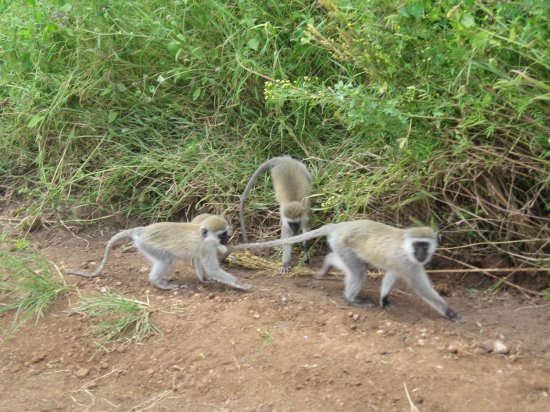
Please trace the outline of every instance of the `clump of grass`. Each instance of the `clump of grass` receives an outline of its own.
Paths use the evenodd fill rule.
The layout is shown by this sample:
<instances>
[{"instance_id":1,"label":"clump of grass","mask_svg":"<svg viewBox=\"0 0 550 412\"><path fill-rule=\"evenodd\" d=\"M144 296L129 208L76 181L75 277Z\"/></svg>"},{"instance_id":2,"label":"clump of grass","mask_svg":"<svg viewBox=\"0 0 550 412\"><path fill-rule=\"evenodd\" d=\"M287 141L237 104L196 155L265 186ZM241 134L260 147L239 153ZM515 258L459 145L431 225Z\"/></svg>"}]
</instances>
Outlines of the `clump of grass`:
<instances>
[{"instance_id":1,"label":"clump of grass","mask_svg":"<svg viewBox=\"0 0 550 412\"><path fill-rule=\"evenodd\" d=\"M265 343L269 344L273 343L273 341L274 339L272 334L268 329L261 327L256 329L259 334L263 339Z\"/></svg>"},{"instance_id":2,"label":"clump of grass","mask_svg":"<svg viewBox=\"0 0 550 412\"><path fill-rule=\"evenodd\" d=\"M35 315L36 321L43 316L44 309L58 297L67 293L69 289L63 277L57 269L55 274L51 267L51 262L38 254L32 253L18 254L0 251L0 313L14 311L13 322L7 333L12 333L19 329L27 320Z\"/></svg>"},{"instance_id":3,"label":"clump of grass","mask_svg":"<svg viewBox=\"0 0 550 412\"><path fill-rule=\"evenodd\" d=\"M85 315L92 318L97 318L103 320L90 328L90 333L98 338L98 343L104 347L109 344L118 343L128 344L134 342L139 342L150 334L160 334L161 332L159 328L151 322L150 315L153 311L147 303L123 297L109 292L106 292L100 295L85 297L81 297L78 306L74 308L74 312Z\"/></svg>"}]
</instances>

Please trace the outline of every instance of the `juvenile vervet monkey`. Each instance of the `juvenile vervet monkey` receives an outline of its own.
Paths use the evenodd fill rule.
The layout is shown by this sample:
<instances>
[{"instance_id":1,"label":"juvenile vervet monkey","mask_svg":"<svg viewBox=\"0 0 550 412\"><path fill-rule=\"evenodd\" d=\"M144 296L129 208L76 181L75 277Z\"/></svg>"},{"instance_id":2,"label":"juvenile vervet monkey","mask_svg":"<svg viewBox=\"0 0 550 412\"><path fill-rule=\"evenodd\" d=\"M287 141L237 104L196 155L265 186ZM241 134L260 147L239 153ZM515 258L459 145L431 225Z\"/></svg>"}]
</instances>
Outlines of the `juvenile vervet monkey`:
<instances>
[{"instance_id":1,"label":"juvenile vervet monkey","mask_svg":"<svg viewBox=\"0 0 550 412\"><path fill-rule=\"evenodd\" d=\"M358 298L364 279L364 274L369 264L379 268L386 272L381 284L380 305L385 308L391 307L388 298L391 288L398 277L404 279L417 295L447 319L460 323L464 322L463 318L450 308L433 287L424 269L424 265L430 261L437 246L437 235L430 227L418 227L403 229L368 220L359 220L334 224L328 224L304 234L289 238L261 243L239 244L230 249L270 247L291 243L296 243L327 235L332 252L326 256L321 270L317 278L324 278L331 266L343 271L345 275L345 298L349 303L372 308L372 303Z\"/></svg>"},{"instance_id":2,"label":"juvenile vervet monkey","mask_svg":"<svg viewBox=\"0 0 550 412\"><path fill-rule=\"evenodd\" d=\"M253 186L260 174L270 168L276 199L280 207L281 231L281 239L285 239L300 232L304 233L309 230L310 198L312 177L303 163L288 156L273 158L261 164L249 180L240 199L240 215L241 229L244 242L248 241L244 216L244 204ZM280 272L284 273L288 272L291 266L291 244L282 242L283 250L282 266ZM309 251L310 242L304 244L306 251Z\"/></svg>"},{"instance_id":3,"label":"juvenile vervet monkey","mask_svg":"<svg viewBox=\"0 0 550 412\"><path fill-rule=\"evenodd\" d=\"M167 290L177 288L178 284L168 282L163 277L169 269L174 259L192 258L195 266L196 275L200 282L206 283L205 273L212 279L238 289L247 290L251 288L250 284L240 282L232 275L221 268L218 260L217 253L227 253L226 245L229 239L229 227L225 218L215 215L206 216L200 223L183 223L167 222L155 223L148 226L124 230L112 237L107 244L102 261L94 272L85 272L70 270L66 273L88 277L98 276L103 270L109 257L111 249L116 242L123 238L132 238L135 247L151 262L152 266L149 276L149 281L158 288Z\"/></svg>"}]
</instances>

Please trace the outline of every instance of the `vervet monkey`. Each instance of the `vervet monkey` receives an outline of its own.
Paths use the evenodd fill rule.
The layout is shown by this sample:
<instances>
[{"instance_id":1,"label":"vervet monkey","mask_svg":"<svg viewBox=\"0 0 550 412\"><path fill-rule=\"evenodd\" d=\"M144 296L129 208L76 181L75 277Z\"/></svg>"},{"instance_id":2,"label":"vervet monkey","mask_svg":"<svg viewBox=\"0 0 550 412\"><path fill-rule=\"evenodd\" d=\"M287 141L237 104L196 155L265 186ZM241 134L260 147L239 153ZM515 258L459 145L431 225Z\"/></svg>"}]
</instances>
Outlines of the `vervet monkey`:
<instances>
[{"instance_id":1,"label":"vervet monkey","mask_svg":"<svg viewBox=\"0 0 550 412\"><path fill-rule=\"evenodd\" d=\"M287 156L273 158L261 164L249 180L240 199L240 218L242 235L244 242L248 241L244 216L244 204L253 186L260 174L270 168L276 199L280 207L281 231L281 239L285 239L300 232L304 233L309 230L310 198L312 177L303 163ZM287 273L291 266L291 244L282 242L283 248L283 255L281 273ZM305 246L306 251L310 249L309 241Z\"/></svg>"},{"instance_id":2,"label":"vervet monkey","mask_svg":"<svg viewBox=\"0 0 550 412\"><path fill-rule=\"evenodd\" d=\"M132 238L135 247L150 260L152 266L149 276L149 281L158 288L167 290L180 287L176 284L167 282L163 277L169 269L174 259L192 258L195 266L196 275L200 282L206 283L205 272L210 278L238 289L247 290L251 288L250 284L240 282L232 275L221 268L218 260L217 253L227 253L226 245L229 239L229 226L225 218L215 215L206 216L200 223L183 223L167 222L155 223L148 226L124 230L111 238L107 244L102 261L94 272L85 272L70 270L66 273L88 277L98 276L103 270L109 257L111 249L116 242L123 238Z\"/></svg>"},{"instance_id":3,"label":"vervet monkey","mask_svg":"<svg viewBox=\"0 0 550 412\"><path fill-rule=\"evenodd\" d=\"M345 275L345 298L349 303L372 308L372 303L358 298L364 279L364 274L369 264L379 268L386 272L381 284L380 305L385 308L392 307L388 299L391 288L398 277L404 279L413 290L426 302L447 319L460 323L464 322L463 318L450 308L433 287L424 269L424 265L430 261L437 246L437 235L430 227L418 227L401 229L369 220L359 220L325 225L318 229L290 238L261 243L239 244L231 249L269 247L300 242L327 235L332 252L326 256L318 278L324 277L331 266L343 271Z\"/></svg>"}]
</instances>

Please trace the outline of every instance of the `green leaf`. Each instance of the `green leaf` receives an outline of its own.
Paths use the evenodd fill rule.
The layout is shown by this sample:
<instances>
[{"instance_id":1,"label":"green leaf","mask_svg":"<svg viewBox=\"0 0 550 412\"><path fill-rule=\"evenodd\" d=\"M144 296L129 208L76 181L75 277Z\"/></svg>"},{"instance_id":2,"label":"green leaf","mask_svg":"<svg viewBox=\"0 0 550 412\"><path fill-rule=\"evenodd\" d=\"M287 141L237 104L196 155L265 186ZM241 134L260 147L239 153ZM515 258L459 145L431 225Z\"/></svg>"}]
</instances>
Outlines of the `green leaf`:
<instances>
[{"instance_id":1,"label":"green leaf","mask_svg":"<svg viewBox=\"0 0 550 412\"><path fill-rule=\"evenodd\" d=\"M119 113L115 111L111 111L108 116L108 123L113 123L116 118L117 118L118 114Z\"/></svg>"},{"instance_id":2,"label":"green leaf","mask_svg":"<svg viewBox=\"0 0 550 412\"><path fill-rule=\"evenodd\" d=\"M197 88L198 89L195 89L192 96L192 100L194 101L198 99L200 97L201 93L201 89Z\"/></svg>"},{"instance_id":3,"label":"green leaf","mask_svg":"<svg viewBox=\"0 0 550 412\"><path fill-rule=\"evenodd\" d=\"M257 38L253 38L249 40L248 43L247 42L249 48L255 51L257 51L259 47L259 41Z\"/></svg>"},{"instance_id":4,"label":"green leaf","mask_svg":"<svg viewBox=\"0 0 550 412\"><path fill-rule=\"evenodd\" d=\"M470 14L465 14L461 16L460 23L463 27L468 28L469 28L475 25L475 21L473 16Z\"/></svg>"}]
</instances>

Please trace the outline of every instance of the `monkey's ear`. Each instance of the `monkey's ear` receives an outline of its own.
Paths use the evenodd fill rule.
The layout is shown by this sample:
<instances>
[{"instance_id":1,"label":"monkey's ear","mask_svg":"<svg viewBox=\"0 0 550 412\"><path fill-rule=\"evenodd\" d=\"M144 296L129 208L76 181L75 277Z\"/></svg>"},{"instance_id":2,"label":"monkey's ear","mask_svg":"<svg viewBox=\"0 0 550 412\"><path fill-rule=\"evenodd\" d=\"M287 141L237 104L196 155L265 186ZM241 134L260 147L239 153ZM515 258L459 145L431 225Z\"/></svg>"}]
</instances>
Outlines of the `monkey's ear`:
<instances>
[{"instance_id":1,"label":"monkey's ear","mask_svg":"<svg viewBox=\"0 0 550 412\"><path fill-rule=\"evenodd\" d=\"M201 229L201 233L204 238L206 237L208 233L208 229L204 227L202 228Z\"/></svg>"}]
</instances>

